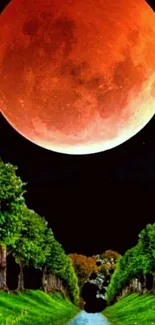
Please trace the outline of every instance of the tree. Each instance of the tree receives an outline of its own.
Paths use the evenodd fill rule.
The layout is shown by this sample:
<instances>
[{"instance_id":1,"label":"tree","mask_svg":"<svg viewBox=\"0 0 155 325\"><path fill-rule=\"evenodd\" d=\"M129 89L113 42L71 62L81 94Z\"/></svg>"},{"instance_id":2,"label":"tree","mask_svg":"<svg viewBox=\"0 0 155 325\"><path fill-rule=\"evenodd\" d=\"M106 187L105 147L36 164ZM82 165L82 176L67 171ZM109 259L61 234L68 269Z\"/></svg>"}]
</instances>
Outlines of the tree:
<instances>
[{"instance_id":1,"label":"tree","mask_svg":"<svg viewBox=\"0 0 155 325\"><path fill-rule=\"evenodd\" d=\"M113 274L109 285L107 291L107 300L109 304L115 302L116 298L119 293L121 289L122 284L121 281L121 276L122 274L120 264L118 264L116 268L114 273Z\"/></svg>"},{"instance_id":2,"label":"tree","mask_svg":"<svg viewBox=\"0 0 155 325\"><path fill-rule=\"evenodd\" d=\"M109 303L115 301L116 297L120 294L121 290L128 286L139 292L146 290L146 286L147 276L149 279L152 274L152 285L153 291L155 288L155 224L151 225L149 224L140 233L138 242L136 246L126 251L123 257L121 257L114 273L107 291ZM142 287L142 280L144 277L144 283Z\"/></svg>"},{"instance_id":3,"label":"tree","mask_svg":"<svg viewBox=\"0 0 155 325\"><path fill-rule=\"evenodd\" d=\"M121 256L120 254L115 251L111 250L110 250L105 251L105 252L95 256L96 260L96 262L99 267L98 271L103 274L107 277L111 276L111 275L114 271L117 263L119 260Z\"/></svg>"},{"instance_id":4,"label":"tree","mask_svg":"<svg viewBox=\"0 0 155 325\"><path fill-rule=\"evenodd\" d=\"M101 253L100 257L110 259L108 260L112 260L113 258L113 260L116 264L117 260L119 260L121 256L118 252L112 250L108 250L106 251L102 254Z\"/></svg>"},{"instance_id":5,"label":"tree","mask_svg":"<svg viewBox=\"0 0 155 325\"><path fill-rule=\"evenodd\" d=\"M155 285L155 223L153 224L148 224L145 229L143 229L139 235L139 239L138 243L140 248L143 253L142 260L143 272L145 280L146 283L149 275L152 275L152 282L153 288Z\"/></svg>"},{"instance_id":6,"label":"tree","mask_svg":"<svg viewBox=\"0 0 155 325\"><path fill-rule=\"evenodd\" d=\"M44 291L46 292L47 290L47 283L46 279L47 271L47 265L50 264L50 260L51 248L55 240L53 232L51 228L47 228L46 230L44 244L45 260L40 263L39 266L42 270L42 286Z\"/></svg>"},{"instance_id":7,"label":"tree","mask_svg":"<svg viewBox=\"0 0 155 325\"><path fill-rule=\"evenodd\" d=\"M83 255L75 254L70 254L69 257L73 265L76 275L77 275L80 289L81 289L84 284L89 278L91 274L97 272L98 270L98 268L96 264L96 260L95 257L88 257Z\"/></svg>"},{"instance_id":8,"label":"tree","mask_svg":"<svg viewBox=\"0 0 155 325\"><path fill-rule=\"evenodd\" d=\"M46 259L46 255L47 255L49 251L47 245L46 246L47 223L44 218L43 218L32 210L28 209L25 204L22 209L22 213L21 217L22 221L22 225L20 234L19 238L15 241L13 245L12 244L13 249L12 253L15 258L16 263L18 263L20 268L18 287L19 291L24 289L24 283L23 270L25 266L33 265L36 268L45 263Z\"/></svg>"},{"instance_id":9,"label":"tree","mask_svg":"<svg viewBox=\"0 0 155 325\"><path fill-rule=\"evenodd\" d=\"M76 304L79 299L79 295L78 280L69 258L65 253L65 252L60 243L57 242L55 238L51 241L50 251L49 256L48 256L46 261L47 269L47 274L54 274L58 276L64 281L64 285L67 287L67 291L72 301Z\"/></svg>"},{"instance_id":10,"label":"tree","mask_svg":"<svg viewBox=\"0 0 155 325\"><path fill-rule=\"evenodd\" d=\"M79 301L79 292L78 279L76 275L75 271L70 260L67 255L67 261L65 271L65 278L64 276L65 281L67 284L69 295L72 301L75 305L78 305Z\"/></svg>"},{"instance_id":11,"label":"tree","mask_svg":"<svg viewBox=\"0 0 155 325\"><path fill-rule=\"evenodd\" d=\"M16 174L17 167L10 164L5 164L0 159L0 289L4 289L6 286L6 263L7 249L8 247L15 259L16 263L18 263L20 267L19 279L18 284L18 289L23 290L24 288L24 284L23 269L25 265L29 266L31 265L37 268L43 268L43 279L47 271L53 273L61 277L67 285L69 294L73 302L77 303L79 295L78 281L69 258L65 253L62 247L55 239L52 230L48 226L46 220L30 209L26 205L23 196L24 192L23 187L25 184Z\"/></svg>"},{"instance_id":12,"label":"tree","mask_svg":"<svg viewBox=\"0 0 155 325\"><path fill-rule=\"evenodd\" d=\"M61 277L65 276L64 275L65 269L66 268L67 256L65 253L65 252L60 243L57 242L55 238L53 238L53 240L51 242L50 251L46 261L47 269L48 272L51 272Z\"/></svg>"},{"instance_id":13,"label":"tree","mask_svg":"<svg viewBox=\"0 0 155 325\"><path fill-rule=\"evenodd\" d=\"M150 249L152 253L151 260L152 260L151 267L151 271L153 278L153 292L155 292L155 222L150 228L149 233L149 237Z\"/></svg>"},{"instance_id":14,"label":"tree","mask_svg":"<svg viewBox=\"0 0 155 325\"><path fill-rule=\"evenodd\" d=\"M20 213L21 207L24 203L24 199L23 196L24 192L23 188L25 185L20 178L16 173L17 167L12 165L9 163L4 163L0 158L0 289L7 289L6 280L6 267L7 265L6 258L9 253L7 249L8 246L12 246L17 239L20 233L21 224Z\"/></svg>"}]
</instances>

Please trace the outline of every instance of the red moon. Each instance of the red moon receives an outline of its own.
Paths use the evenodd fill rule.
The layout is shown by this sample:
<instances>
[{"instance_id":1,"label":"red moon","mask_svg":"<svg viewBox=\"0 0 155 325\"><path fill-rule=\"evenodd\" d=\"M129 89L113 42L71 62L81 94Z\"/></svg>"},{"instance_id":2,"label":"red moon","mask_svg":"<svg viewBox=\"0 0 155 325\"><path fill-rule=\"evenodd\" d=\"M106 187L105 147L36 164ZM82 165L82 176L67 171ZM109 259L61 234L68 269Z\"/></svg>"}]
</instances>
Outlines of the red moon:
<instances>
[{"instance_id":1,"label":"red moon","mask_svg":"<svg viewBox=\"0 0 155 325\"><path fill-rule=\"evenodd\" d=\"M148 4L143 0L80 0L13 0L0 15L0 102L1 112L12 126L23 136L39 146L61 153L74 154L87 154L99 152L112 148L126 141L142 129L154 115L155 111L155 14Z\"/></svg>"}]
</instances>

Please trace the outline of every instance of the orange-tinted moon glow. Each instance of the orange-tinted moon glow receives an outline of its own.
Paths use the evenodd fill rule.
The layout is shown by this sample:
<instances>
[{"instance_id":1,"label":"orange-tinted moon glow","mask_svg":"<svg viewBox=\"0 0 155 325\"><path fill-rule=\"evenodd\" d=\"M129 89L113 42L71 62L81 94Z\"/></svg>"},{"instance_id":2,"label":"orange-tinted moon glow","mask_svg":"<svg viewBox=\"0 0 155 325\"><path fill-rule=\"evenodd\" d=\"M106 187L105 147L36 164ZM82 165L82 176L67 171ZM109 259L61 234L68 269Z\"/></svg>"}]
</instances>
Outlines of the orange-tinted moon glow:
<instances>
[{"instance_id":1,"label":"orange-tinted moon glow","mask_svg":"<svg viewBox=\"0 0 155 325\"><path fill-rule=\"evenodd\" d=\"M144 0L24 0L13 0L0 15L0 105L2 113L13 127L26 138L40 146L58 152L72 154L85 154L99 152L115 147L130 138L143 128L153 116L155 112L155 13Z\"/></svg>"}]
</instances>

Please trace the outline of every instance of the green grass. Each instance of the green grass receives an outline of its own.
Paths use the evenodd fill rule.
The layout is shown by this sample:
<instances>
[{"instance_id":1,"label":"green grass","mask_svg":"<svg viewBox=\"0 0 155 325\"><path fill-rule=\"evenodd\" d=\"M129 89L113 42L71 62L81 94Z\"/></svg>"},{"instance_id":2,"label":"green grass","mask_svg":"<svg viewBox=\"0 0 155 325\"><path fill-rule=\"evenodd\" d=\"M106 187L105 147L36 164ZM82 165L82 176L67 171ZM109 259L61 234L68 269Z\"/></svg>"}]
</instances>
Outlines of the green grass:
<instances>
[{"instance_id":1,"label":"green grass","mask_svg":"<svg viewBox=\"0 0 155 325\"><path fill-rule=\"evenodd\" d=\"M16 295L11 293L0 292L0 324L5 325L66 325L79 311L71 302L63 298L59 293L55 293L48 295L41 291L37 290L29 290L29 291L22 293Z\"/></svg>"},{"instance_id":2,"label":"green grass","mask_svg":"<svg viewBox=\"0 0 155 325\"><path fill-rule=\"evenodd\" d=\"M104 314L112 325L155 325L155 296L150 294L142 295L132 294L128 296L124 298L123 298L112 306L108 307L104 310Z\"/></svg>"}]
</instances>

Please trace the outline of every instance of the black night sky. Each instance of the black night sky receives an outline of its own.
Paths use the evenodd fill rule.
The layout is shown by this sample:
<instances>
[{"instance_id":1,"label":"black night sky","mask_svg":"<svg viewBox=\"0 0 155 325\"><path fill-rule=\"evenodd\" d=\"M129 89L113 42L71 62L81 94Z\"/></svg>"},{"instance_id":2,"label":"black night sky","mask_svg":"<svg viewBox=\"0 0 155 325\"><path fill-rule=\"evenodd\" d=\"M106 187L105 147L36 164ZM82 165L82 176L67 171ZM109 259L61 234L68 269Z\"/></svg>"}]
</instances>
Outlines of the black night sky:
<instances>
[{"instance_id":1,"label":"black night sky","mask_svg":"<svg viewBox=\"0 0 155 325\"><path fill-rule=\"evenodd\" d=\"M74 252L90 255L102 252L107 249L113 249L121 253L136 244L138 234L143 227L148 223L155 222L155 213L154 209L155 195L155 116L143 130L125 143L111 150L101 153L92 155L78 156L65 155L52 152L31 143L16 132L0 114L0 155L4 162L11 162L19 167L18 172L23 181L28 182L27 188L26 201L29 208L33 209L38 213L47 219L55 234L57 240L61 242L67 253ZM1 0L0 9L1 11L9 1Z\"/></svg>"}]
</instances>

